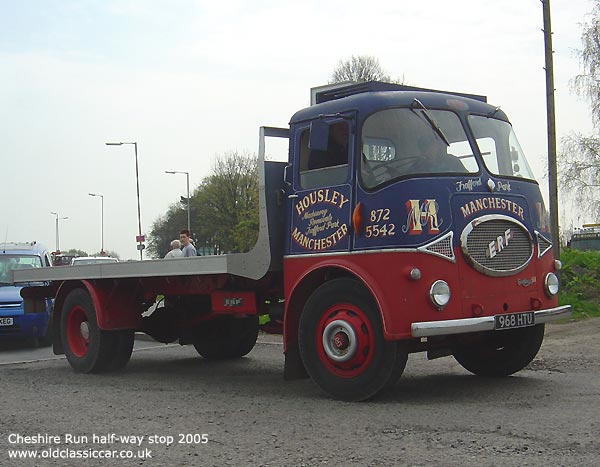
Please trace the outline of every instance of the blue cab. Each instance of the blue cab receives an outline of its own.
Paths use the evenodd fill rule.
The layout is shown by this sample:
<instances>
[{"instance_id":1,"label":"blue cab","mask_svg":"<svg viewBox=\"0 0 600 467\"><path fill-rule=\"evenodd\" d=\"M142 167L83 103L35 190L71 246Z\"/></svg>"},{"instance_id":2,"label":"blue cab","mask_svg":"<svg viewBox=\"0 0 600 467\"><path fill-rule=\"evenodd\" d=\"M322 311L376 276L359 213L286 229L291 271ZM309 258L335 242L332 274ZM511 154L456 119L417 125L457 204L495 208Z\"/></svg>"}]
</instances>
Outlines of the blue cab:
<instances>
[{"instance_id":1,"label":"blue cab","mask_svg":"<svg viewBox=\"0 0 600 467\"><path fill-rule=\"evenodd\" d=\"M52 263L49 251L41 245L35 242L27 243L0 243L0 341L23 339L30 339L36 343L49 344L51 331L50 320L52 305L52 299L46 299L44 309L40 311L25 313L22 298L20 294L21 288L27 284L12 285L12 271L20 269L50 267Z\"/></svg>"}]
</instances>

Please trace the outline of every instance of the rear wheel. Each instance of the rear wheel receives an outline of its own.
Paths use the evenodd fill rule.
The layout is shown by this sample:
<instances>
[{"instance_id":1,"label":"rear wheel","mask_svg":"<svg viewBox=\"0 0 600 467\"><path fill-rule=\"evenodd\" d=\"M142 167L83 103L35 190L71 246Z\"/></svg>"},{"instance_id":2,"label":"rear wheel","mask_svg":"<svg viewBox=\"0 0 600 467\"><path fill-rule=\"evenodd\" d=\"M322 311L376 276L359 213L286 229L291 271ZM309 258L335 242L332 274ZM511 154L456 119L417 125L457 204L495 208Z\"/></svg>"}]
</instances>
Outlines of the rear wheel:
<instances>
[{"instance_id":1,"label":"rear wheel","mask_svg":"<svg viewBox=\"0 0 600 467\"><path fill-rule=\"evenodd\" d=\"M212 359L229 359L242 357L249 353L255 345L258 335L259 328L257 315L252 317L237 318L227 317L215 319L204 323L201 328L195 335L193 344L198 353L205 358Z\"/></svg>"},{"instance_id":2,"label":"rear wheel","mask_svg":"<svg viewBox=\"0 0 600 467\"><path fill-rule=\"evenodd\" d=\"M498 377L511 375L523 369L535 358L542 344L544 335L544 323L531 327L499 331L494 331L484 334L479 342L458 345L453 352L455 359L467 370L477 375Z\"/></svg>"},{"instance_id":3,"label":"rear wheel","mask_svg":"<svg viewBox=\"0 0 600 467\"><path fill-rule=\"evenodd\" d=\"M302 360L309 375L321 388L335 398L350 401L358 401L368 399L385 387L390 378L398 378L401 372L396 366L397 354L397 343L384 340L381 321L378 310L369 293L355 280L343 278L323 284L309 297L303 309L299 324L299 348Z\"/></svg>"},{"instance_id":4,"label":"rear wheel","mask_svg":"<svg viewBox=\"0 0 600 467\"><path fill-rule=\"evenodd\" d=\"M100 330L97 324L96 314L91 297L84 289L75 289L69 293L64 303L61 318L61 340L67 359L74 370L83 373L92 373L107 370L117 354L116 350L119 340L117 333Z\"/></svg>"},{"instance_id":5,"label":"rear wheel","mask_svg":"<svg viewBox=\"0 0 600 467\"><path fill-rule=\"evenodd\" d=\"M119 331L112 331L115 335L115 339L116 341L112 358L105 368L108 370L118 370L124 368L130 360L132 354L134 342L134 330L121 330Z\"/></svg>"}]
</instances>

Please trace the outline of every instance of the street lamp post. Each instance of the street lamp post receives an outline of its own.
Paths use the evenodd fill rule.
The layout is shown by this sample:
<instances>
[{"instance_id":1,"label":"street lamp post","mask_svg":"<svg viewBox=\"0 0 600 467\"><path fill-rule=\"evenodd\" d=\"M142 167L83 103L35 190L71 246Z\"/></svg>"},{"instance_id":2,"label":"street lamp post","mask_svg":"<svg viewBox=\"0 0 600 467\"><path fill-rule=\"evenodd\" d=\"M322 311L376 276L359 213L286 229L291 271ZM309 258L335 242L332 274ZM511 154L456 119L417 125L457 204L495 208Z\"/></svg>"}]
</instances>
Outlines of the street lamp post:
<instances>
[{"instance_id":1,"label":"street lamp post","mask_svg":"<svg viewBox=\"0 0 600 467\"><path fill-rule=\"evenodd\" d=\"M89 193L90 196L95 197L100 197L101 199L101 248L100 253L102 257L104 254L104 226L103 228L104 223L103 219L104 215L103 198L104 198L102 194Z\"/></svg>"},{"instance_id":2,"label":"street lamp post","mask_svg":"<svg viewBox=\"0 0 600 467\"><path fill-rule=\"evenodd\" d=\"M140 253L140 260L143 260L143 250L145 247L143 243L144 242L144 238L142 234L141 217L140 201L139 178L138 156L137 147L137 142L106 142L105 145L120 146L126 144L134 145L135 154L136 172L137 203L138 219L138 235L137 239L138 245L137 247Z\"/></svg>"},{"instance_id":3,"label":"street lamp post","mask_svg":"<svg viewBox=\"0 0 600 467\"><path fill-rule=\"evenodd\" d=\"M191 202L190 201L189 180L189 172L181 171L165 171L165 173L170 174L185 174L186 176L187 188L187 229L191 232L190 210L190 206Z\"/></svg>"},{"instance_id":4,"label":"street lamp post","mask_svg":"<svg viewBox=\"0 0 600 467\"><path fill-rule=\"evenodd\" d=\"M53 215L55 215L55 219L56 239L56 251L57 255L60 251L59 244L59 220L69 219L67 218L69 217L60 217L58 212L49 212Z\"/></svg>"}]
</instances>

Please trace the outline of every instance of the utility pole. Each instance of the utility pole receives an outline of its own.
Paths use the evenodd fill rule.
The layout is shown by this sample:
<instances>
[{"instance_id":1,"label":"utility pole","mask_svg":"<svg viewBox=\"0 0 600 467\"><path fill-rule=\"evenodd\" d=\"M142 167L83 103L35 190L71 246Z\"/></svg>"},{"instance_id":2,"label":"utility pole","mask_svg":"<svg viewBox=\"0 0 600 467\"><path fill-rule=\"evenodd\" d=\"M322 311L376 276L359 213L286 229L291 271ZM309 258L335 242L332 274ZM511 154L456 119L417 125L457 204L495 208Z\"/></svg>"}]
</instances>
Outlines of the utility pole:
<instances>
[{"instance_id":1,"label":"utility pole","mask_svg":"<svg viewBox=\"0 0 600 467\"><path fill-rule=\"evenodd\" d=\"M140 200L139 177L138 159L137 142L107 142L104 144L111 146L134 145L136 182L137 196L138 227L138 236L136 236L136 240L138 243L137 248L140 254L140 261L144 260L143 259L143 254L142 253L145 248L145 237L142 233L141 216Z\"/></svg>"},{"instance_id":2,"label":"utility pole","mask_svg":"<svg viewBox=\"0 0 600 467\"><path fill-rule=\"evenodd\" d=\"M541 0L543 7L543 28L545 47L546 96L547 100L547 120L548 142L548 164L550 224L552 235L552 240L555 259L560 258L560 243L558 213L558 188L556 136L553 63L552 37L550 7L550 0Z\"/></svg>"}]
</instances>

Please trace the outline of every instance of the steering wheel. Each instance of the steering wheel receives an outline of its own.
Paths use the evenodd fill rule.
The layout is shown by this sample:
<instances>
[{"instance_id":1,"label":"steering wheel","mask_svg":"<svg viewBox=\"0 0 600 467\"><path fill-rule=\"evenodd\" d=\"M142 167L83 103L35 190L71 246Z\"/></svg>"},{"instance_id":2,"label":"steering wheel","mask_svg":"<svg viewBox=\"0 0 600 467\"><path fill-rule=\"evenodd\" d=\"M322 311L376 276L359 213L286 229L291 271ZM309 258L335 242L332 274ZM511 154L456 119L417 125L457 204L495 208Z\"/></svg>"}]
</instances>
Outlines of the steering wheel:
<instances>
[{"instance_id":1,"label":"steering wheel","mask_svg":"<svg viewBox=\"0 0 600 467\"><path fill-rule=\"evenodd\" d=\"M394 177L400 176L413 173L420 171L420 168L423 164L425 162L422 156L407 156L388 162L387 166Z\"/></svg>"}]
</instances>

